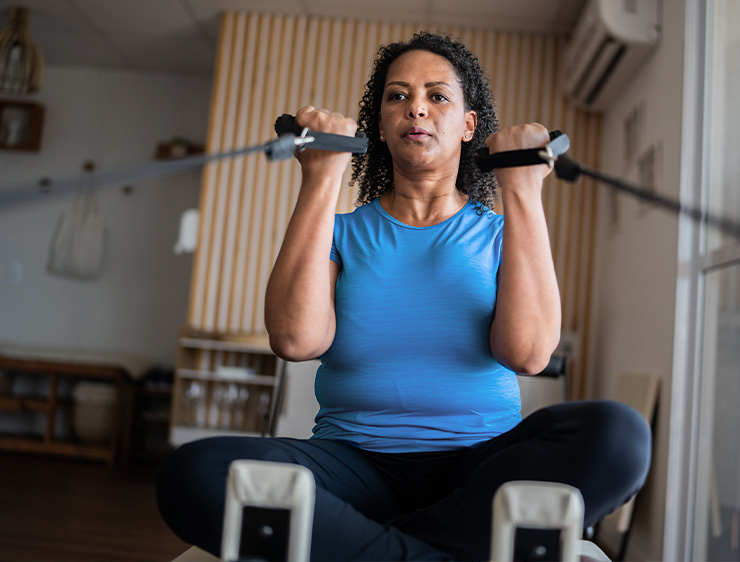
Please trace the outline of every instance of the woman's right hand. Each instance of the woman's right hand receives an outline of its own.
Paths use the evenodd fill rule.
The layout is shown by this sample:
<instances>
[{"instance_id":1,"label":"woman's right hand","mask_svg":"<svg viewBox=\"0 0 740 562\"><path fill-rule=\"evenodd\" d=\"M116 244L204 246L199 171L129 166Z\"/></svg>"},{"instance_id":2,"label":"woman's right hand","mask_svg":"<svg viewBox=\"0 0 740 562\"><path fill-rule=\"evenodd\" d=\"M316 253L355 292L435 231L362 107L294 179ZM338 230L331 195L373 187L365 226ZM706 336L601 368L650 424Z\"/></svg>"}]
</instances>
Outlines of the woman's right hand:
<instances>
[{"instance_id":1,"label":"woman's right hand","mask_svg":"<svg viewBox=\"0 0 740 562\"><path fill-rule=\"evenodd\" d=\"M318 109L311 105L306 105L298 110L295 116L296 124L314 131L348 136L353 137L357 129L357 122L337 112L331 112L325 109ZM307 150L296 152L296 157L301 165L304 178L317 174L323 177L330 176L341 177L344 173L351 160L351 154L347 152L337 152L313 149L307 144Z\"/></svg>"}]
</instances>

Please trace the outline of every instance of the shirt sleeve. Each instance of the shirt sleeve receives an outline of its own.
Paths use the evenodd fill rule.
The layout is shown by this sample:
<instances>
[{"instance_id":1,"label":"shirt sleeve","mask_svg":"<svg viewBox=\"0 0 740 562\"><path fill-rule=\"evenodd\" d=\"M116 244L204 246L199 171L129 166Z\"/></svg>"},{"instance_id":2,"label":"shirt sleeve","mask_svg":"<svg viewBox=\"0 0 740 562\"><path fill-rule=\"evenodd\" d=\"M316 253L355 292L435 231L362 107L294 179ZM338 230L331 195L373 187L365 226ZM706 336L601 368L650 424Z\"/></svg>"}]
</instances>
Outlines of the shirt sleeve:
<instances>
[{"instance_id":1,"label":"shirt sleeve","mask_svg":"<svg viewBox=\"0 0 740 562\"><path fill-rule=\"evenodd\" d=\"M494 248L494 253L496 264L496 290L498 290L498 287L500 275L500 268L502 260L503 228L503 223L505 219L503 217L497 231L494 236L493 246Z\"/></svg>"},{"instance_id":2,"label":"shirt sleeve","mask_svg":"<svg viewBox=\"0 0 740 562\"><path fill-rule=\"evenodd\" d=\"M340 227L341 215L335 215L335 222L333 234L332 244L330 252L330 259L339 265L340 268L344 267L341 255L337 246L338 231Z\"/></svg>"},{"instance_id":3,"label":"shirt sleeve","mask_svg":"<svg viewBox=\"0 0 740 562\"><path fill-rule=\"evenodd\" d=\"M341 256L336 246L335 241L333 241L330 253L330 259L339 265L341 269L343 264Z\"/></svg>"}]
</instances>

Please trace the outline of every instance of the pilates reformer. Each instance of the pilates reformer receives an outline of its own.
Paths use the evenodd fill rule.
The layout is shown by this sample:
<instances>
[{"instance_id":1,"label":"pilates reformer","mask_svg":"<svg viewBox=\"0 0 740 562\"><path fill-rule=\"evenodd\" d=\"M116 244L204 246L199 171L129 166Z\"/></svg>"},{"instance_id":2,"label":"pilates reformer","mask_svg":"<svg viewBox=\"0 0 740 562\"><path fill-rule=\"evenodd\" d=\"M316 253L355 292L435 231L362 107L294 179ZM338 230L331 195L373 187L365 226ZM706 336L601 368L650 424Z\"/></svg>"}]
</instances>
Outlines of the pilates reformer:
<instances>
[{"instance_id":1,"label":"pilates reformer","mask_svg":"<svg viewBox=\"0 0 740 562\"><path fill-rule=\"evenodd\" d=\"M308 562L315 486L311 473L302 467L240 461L232 466L229 479L222 544L222 560L230 562L238 560ZM520 481L507 483L498 490L493 503L493 526L491 536L491 560L498 562L562 561L573 562L581 558L608 561L606 555L594 544L580 539L583 523L583 501L578 490L559 484ZM147 163L96 175L96 188L126 185L197 170L210 163L263 151L271 161L288 159L298 150L310 148L365 154L368 143L362 132L353 137L316 132L299 127L290 115L282 115L274 125L279 138L260 145L166 161ZM583 174L615 189L740 238L740 224L679 202L580 165L565 155L571 143L566 135L555 130L550 135L550 142L541 148L510 151L490 154L485 146L476 155L476 163L483 172L506 167L546 164L551 167L560 179L574 183ZM26 202L34 193L37 186L4 186L0 191L0 207ZM79 179L71 179L53 182L44 178L38 183L50 196L69 194L77 190Z\"/></svg>"}]
</instances>

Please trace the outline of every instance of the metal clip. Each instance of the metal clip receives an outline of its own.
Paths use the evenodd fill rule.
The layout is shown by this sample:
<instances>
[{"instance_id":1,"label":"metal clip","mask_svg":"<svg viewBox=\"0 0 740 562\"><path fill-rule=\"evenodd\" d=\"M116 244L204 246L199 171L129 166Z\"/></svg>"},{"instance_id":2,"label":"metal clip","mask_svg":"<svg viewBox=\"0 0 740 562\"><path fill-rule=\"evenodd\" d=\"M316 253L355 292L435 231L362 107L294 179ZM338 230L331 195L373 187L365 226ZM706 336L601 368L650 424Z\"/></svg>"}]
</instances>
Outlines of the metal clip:
<instances>
[{"instance_id":1,"label":"metal clip","mask_svg":"<svg viewBox=\"0 0 740 562\"><path fill-rule=\"evenodd\" d=\"M298 147L298 152L303 152L306 148L306 144L316 141L314 137L308 136L309 130L307 127L304 127L301 133L300 137L295 139L295 143Z\"/></svg>"},{"instance_id":2,"label":"metal clip","mask_svg":"<svg viewBox=\"0 0 740 562\"><path fill-rule=\"evenodd\" d=\"M557 159L554 155L552 148L549 143L543 147L543 149L538 152L538 156L543 160L543 163L546 163L551 170L553 169L556 158Z\"/></svg>"}]
</instances>

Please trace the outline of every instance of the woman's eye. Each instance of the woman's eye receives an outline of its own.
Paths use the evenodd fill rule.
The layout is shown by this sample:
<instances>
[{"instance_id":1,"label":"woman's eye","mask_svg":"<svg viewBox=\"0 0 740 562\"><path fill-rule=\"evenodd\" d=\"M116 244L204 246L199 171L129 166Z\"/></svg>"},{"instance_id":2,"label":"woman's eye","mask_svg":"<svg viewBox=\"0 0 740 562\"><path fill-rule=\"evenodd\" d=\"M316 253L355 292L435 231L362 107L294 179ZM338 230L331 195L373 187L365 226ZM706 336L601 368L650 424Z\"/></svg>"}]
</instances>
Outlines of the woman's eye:
<instances>
[{"instance_id":1,"label":"woman's eye","mask_svg":"<svg viewBox=\"0 0 740 562\"><path fill-rule=\"evenodd\" d=\"M390 94L388 98L390 100L400 100L405 99L405 94L404 94L400 92L396 92L391 94Z\"/></svg>"},{"instance_id":2,"label":"woman's eye","mask_svg":"<svg viewBox=\"0 0 740 562\"><path fill-rule=\"evenodd\" d=\"M448 101L448 99L445 95L437 93L438 94L434 94L431 96L433 100L439 102L444 101Z\"/></svg>"}]
</instances>

